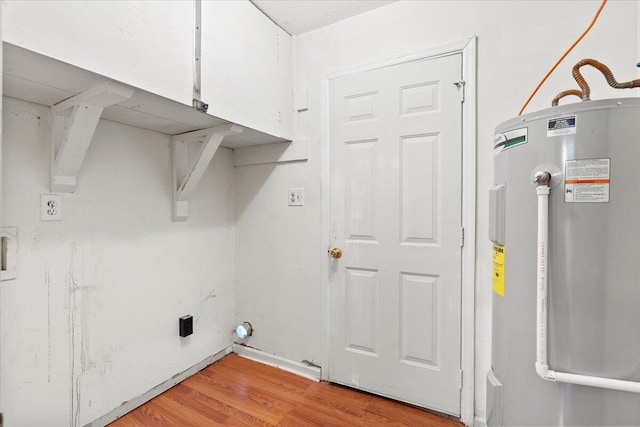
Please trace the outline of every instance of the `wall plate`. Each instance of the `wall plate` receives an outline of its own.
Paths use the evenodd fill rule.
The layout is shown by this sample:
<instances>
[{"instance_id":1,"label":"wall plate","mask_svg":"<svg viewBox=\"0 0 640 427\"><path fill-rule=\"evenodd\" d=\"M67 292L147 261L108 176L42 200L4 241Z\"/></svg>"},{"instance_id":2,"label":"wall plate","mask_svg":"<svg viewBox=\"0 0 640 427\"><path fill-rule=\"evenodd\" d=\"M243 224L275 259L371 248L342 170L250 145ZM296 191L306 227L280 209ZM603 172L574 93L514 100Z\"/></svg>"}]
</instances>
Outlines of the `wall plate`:
<instances>
[{"instance_id":1,"label":"wall plate","mask_svg":"<svg viewBox=\"0 0 640 427\"><path fill-rule=\"evenodd\" d=\"M290 188L288 191L288 205L291 206L303 206L304 204L304 189L302 188Z\"/></svg>"},{"instance_id":2,"label":"wall plate","mask_svg":"<svg viewBox=\"0 0 640 427\"><path fill-rule=\"evenodd\" d=\"M41 217L40 217L42 221L58 221L63 219L63 212L62 195L52 194L45 194L41 196L41 202L40 206L41 212Z\"/></svg>"}]
</instances>

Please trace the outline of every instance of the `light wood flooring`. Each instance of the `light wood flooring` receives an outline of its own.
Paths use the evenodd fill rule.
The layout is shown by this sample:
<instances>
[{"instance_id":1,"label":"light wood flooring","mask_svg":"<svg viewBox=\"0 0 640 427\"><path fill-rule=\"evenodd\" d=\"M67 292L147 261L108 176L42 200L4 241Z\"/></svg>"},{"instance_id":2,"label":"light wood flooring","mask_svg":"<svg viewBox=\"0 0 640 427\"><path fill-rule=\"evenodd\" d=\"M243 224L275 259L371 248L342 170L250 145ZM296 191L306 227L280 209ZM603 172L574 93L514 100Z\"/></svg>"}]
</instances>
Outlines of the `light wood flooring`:
<instances>
[{"instance_id":1,"label":"light wood flooring","mask_svg":"<svg viewBox=\"0 0 640 427\"><path fill-rule=\"evenodd\" d=\"M231 354L111 424L110 427L171 426L289 426L294 427L317 426L393 426L462 427L460 423L423 410L380 397L324 382L317 383L287 372Z\"/></svg>"}]
</instances>

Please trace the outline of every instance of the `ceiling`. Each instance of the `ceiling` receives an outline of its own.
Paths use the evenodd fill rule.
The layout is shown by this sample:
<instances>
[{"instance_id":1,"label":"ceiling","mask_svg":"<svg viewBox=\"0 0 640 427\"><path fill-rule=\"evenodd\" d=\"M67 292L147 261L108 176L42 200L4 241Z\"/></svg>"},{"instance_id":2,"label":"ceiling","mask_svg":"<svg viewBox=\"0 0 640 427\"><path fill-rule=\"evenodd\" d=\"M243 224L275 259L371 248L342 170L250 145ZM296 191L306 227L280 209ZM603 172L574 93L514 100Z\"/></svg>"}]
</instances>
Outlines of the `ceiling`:
<instances>
[{"instance_id":1,"label":"ceiling","mask_svg":"<svg viewBox=\"0 0 640 427\"><path fill-rule=\"evenodd\" d=\"M279 26L292 35L296 35L310 31L345 19L385 5L391 3L396 0L251 0L253 4Z\"/></svg>"}]
</instances>

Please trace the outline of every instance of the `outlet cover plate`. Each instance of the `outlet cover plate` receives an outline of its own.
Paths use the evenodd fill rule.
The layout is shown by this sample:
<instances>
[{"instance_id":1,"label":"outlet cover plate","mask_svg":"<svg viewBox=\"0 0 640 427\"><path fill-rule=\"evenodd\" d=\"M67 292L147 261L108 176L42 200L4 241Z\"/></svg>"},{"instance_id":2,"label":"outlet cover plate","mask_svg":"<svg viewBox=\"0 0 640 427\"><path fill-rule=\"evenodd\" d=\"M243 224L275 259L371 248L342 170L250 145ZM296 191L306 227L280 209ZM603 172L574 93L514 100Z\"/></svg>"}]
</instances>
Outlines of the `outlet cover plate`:
<instances>
[{"instance_id":1,"label":"outlet cover plate","mask_svg":"<svg viewBox=\"0 0 640 427\"><path fill-rule=\"evenodd\" d=\"M59 221L63 219L63 212L62 195L52 194L42 194L41 197L41 202L40 207L41 213L41 217L40 217L42 221Z\"/></svg>"}]
</instances>

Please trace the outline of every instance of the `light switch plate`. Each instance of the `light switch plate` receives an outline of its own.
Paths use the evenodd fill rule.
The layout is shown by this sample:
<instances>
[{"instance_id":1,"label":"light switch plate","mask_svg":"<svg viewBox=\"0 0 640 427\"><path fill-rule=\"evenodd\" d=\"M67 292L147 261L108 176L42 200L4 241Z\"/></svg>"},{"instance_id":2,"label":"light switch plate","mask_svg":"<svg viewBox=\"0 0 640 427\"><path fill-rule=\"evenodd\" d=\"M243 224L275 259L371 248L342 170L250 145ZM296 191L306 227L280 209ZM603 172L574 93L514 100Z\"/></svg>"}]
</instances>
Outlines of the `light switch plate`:
<instances>
[{"instance_id":1,"label":"light switch plate","mask_svg":"<svg viewBox=\"0 0 640 427\"><path fill-rule=\"evenodd\" d=\"M302 188L290 188L288 191L288 205L291 206L303 206L304 204L304 189Z\"/></svg>"},{"instance_id":2,"label":"light switch plate","mask_svg":"<svg viewBox=\"0 0 640 427\"><path fill-rule=\"evenodd\" d=\"M62 196L54 194L45 194L41 196L41 221L57 221L62 220L63 216L63 211Z\"/></svg>"}]
</instances>

